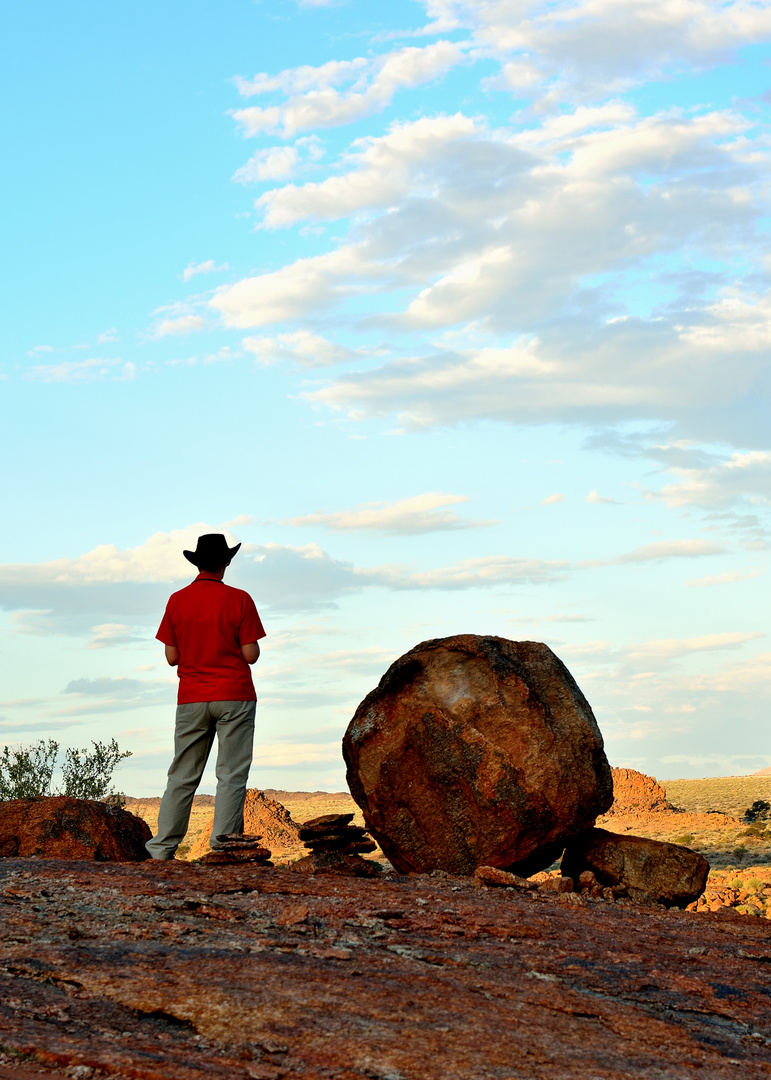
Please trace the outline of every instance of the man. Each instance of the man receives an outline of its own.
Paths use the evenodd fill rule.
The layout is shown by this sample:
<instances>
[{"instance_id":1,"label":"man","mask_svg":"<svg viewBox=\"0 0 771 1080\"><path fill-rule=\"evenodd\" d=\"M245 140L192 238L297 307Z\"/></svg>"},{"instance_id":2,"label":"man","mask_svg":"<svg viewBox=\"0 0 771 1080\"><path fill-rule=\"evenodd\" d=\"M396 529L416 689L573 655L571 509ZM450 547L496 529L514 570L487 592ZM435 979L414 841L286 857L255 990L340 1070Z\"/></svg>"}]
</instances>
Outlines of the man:
<instances>
[{"instance_id":1,"label":"man","mask_svg":"<svg viewBox=\"0 0 771 1080\"><path fill-rule=\"evenodd\" d=\"M243 809L248 775L252 757L256 699L250 668L260 656L259 640L266 635L252 598L244 591L223 584L224 572L241 545L230 548L223 534L200 535L195 552L184 550L183 555L200 570L194 582L171 596L156 637L164 644L167 663L178 668L179 688L175 730L175 750L159 812L157 834L145 846L153 859L172 860L187 830L193 800L216 735L218 740L215 809L211 846L217 847L217 835L243 833Z\"/></svg>"}]
</instances>

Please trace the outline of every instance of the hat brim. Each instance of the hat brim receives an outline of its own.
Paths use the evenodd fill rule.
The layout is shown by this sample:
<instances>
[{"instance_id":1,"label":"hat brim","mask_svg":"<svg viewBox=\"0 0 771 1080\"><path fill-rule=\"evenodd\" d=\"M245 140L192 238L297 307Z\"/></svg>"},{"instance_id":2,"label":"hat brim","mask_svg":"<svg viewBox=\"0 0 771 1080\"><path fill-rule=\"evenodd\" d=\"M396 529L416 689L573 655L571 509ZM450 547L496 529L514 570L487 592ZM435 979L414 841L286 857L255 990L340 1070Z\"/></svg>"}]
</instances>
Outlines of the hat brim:
<instances>
[{"instance_id":1,"label":"hat brim","mask_svg":"<svg viewBox=\"0 0 771 1080\"><path fill-rule=\"evenodd\" d=\"M199 560L201 557L200 553L187 550L183 550L183 554L187 560L197 567L200 565ZM240 542L232 548L227 548L228 556L224 565L228 565L239 550L241 546ZM204 561L211 561L209 560L204 558Z\"/></svg>"}]
</instances>

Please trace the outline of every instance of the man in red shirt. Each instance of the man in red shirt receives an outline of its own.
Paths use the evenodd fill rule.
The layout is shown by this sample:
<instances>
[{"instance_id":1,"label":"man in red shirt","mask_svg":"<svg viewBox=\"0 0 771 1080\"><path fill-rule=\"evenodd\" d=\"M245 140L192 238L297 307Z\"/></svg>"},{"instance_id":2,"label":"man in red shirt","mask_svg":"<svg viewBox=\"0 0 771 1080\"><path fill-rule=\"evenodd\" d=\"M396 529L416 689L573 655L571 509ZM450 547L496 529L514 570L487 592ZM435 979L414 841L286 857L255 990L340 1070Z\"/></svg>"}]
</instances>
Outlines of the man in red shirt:
<instances>
[{"instance_id":1,"label":"man in red shirt","mask_svg":"<svg viewBox=\"0 0 771 1080\"><path fill-rule=\"evenodd\" d=\"M247 592L224 585L224 572L241 545L230 548L223 534L207 534L198 538L196 550L182 552L201 571L191 584L171 596L156 637L164 644L167 663L178 668L179 688L175 730L175 751L160 809L156 836L145 846L153 859L172 859L187 830L193 800L216 736L218 741L214 824L210 844L217 846L216 836L243 832L243 810L248 774L252 759L256 698L250 667L260 656L259 640L266 635L253 601Z\"/></svg>"}]
</instances>

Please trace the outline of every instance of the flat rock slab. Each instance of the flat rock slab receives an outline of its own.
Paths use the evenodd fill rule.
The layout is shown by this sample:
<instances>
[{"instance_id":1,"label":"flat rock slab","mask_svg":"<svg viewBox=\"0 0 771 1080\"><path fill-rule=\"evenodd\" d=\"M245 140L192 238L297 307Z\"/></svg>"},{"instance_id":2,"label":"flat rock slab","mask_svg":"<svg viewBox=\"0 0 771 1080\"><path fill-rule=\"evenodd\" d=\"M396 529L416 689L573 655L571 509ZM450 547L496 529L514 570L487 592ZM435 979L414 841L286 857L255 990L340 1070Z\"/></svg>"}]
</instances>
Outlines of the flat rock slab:
<instances>
[{"instance_id":1,"label":"flat rock slab","mask_svg":"<svg viewBox=\"0 0 771 1080\"><path fill-rule=\"evenodd\" d=\"M566 667L545 644L469 634L423 642L396 661L358 708L342 740L348 783L370 832L394 867L403 872L442 871L472 875L477 866L488 865L527 875L545 868L561 855L566 839L592 826L598 815L610 807L613 797L611 773L604 752L601 734L589 704Z\"/></svg>"},{"instance_id":2,"label":"flat rock slab","mask_svg":"<svg viewBox=\"0 0 771 1080\"><path fill-rule=\"evenodd\" d=\"M577 906L552 892L476 888L466 879L417 875L372 881L229 866L203 868L181 862L109 864L52 860L6 860L0 863L0 1046L30 1056L13 1067L22 1075L49 1070L73 1075L75 1066L93 1068L98 1076L144 1080L374 1080L627 1080L631 1078L757 1080L771 1076L771 1021L770 996L771 922L732 913L703 914L588 901Z\"/></svg>"},{"instance_id":3,"label":"flat rock slab","mask_svg":"<svg viewBox=\"0 0 771 1080\"><path fill-rule=\"evenodd\" d=\"M562 874L578 880L583 871L592 871L602 886L624 886L632 897L646 898L670 906L685 907L700 897L704 891L709 873L709 863L701 854L683 846L631 835L617 834L597 827L570 841L562 859Z\"/></svg>"}]
</instances>

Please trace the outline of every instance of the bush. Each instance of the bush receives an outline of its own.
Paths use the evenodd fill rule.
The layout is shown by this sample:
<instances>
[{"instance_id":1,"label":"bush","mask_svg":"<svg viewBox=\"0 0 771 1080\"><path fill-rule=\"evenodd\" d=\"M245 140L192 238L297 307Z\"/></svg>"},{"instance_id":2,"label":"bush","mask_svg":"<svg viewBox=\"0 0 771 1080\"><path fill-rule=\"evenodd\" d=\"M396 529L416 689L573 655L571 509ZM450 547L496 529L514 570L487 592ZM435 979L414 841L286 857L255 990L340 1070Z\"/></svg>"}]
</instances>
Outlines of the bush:
<instances>
[{"instance_id":1,"label":"bush","mask_svg":"<svg viewBox=\"0 0 771 1080\"><path fill-rule=\"evenodd\" d=\"M41 740L33 746L11 750L6 744L0 756L0 800L5 800L50 795L52 778L60 745L53 740Z\"/></svg>"},{"instance_id":2,"label":"bush","mask_svg":"<svg viewBox=\"0 0 771 1080\"><path fill-rule=\"evenodd\" d=\"M744 812L744 822L751 823L767 820L771 809L771 803L765 800L759 799L754 801L750 807Z\"/></svg>"},{"instance_id":3,"label":"bush","mask_svg":"<svg viewBox=\"0 0 771 1080\"><path fill-rule=\"evenodd\" d=\"M66 748L62 771L62 786L58 789L52 790L52 780L59 752L59 744L54 740L41 740L34 745L13 750L5 746L0 757L0 800L6 800L59 794L76 798L97 800L106 799L120 807L126 803L122 793L110 790L112 775L120 761L133 755L128 751L121 752L114 738L109 743L92 742L93 750L72 748Z\"/></svg>"},{"instance_id":4,"label":"bush","mask_svg":"<svg viewBox=\"0 0 771 1080\"><path fill-rule=\"evenodd\" d=\"M674 838L671 842L678 845L689 846L693 844L695 840L695 836L689 833L685 833Z\"/></svg>"}]
</instances>

